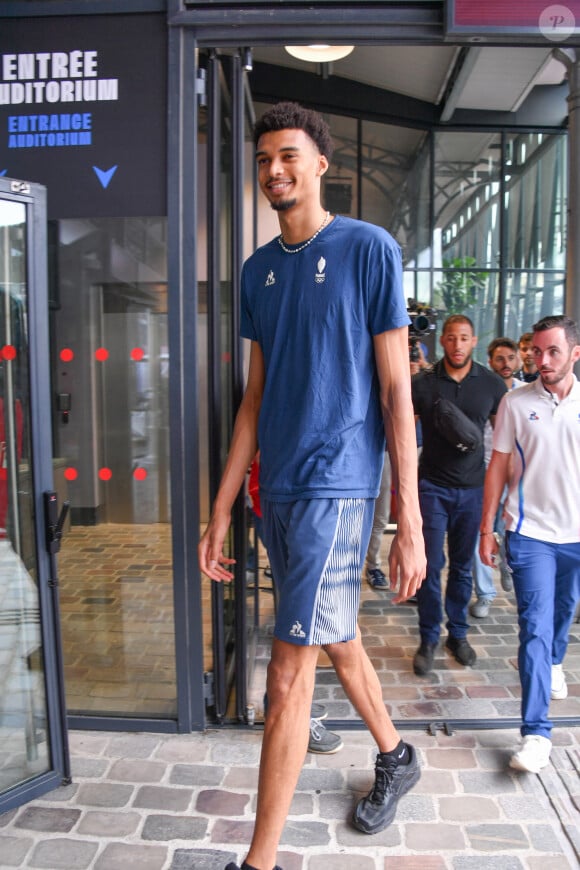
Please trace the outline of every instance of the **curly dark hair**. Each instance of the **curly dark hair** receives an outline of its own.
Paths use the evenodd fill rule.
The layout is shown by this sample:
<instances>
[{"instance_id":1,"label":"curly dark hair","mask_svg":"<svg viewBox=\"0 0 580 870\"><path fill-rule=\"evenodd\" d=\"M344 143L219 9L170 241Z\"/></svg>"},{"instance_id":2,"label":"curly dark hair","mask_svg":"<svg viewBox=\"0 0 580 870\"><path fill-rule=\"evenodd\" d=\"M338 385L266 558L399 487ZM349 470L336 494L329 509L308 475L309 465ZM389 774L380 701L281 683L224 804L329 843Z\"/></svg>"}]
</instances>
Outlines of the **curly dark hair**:
<instances>
[{"instance_id":1,"label":"curly dark hair","mask_svg":"<svg viewBox=\"0 0 580 870\"><path fill-rule=\"evenodd\" d=\"M330 162L334 148L328 125L318 112L303 107L297 103L287 101L278 103L268 110L256 123L254 129L254 145L257 146L260 137L267 132L289 129L301 129L310 137L320 152Z\"/></svg>"}]
</instances>

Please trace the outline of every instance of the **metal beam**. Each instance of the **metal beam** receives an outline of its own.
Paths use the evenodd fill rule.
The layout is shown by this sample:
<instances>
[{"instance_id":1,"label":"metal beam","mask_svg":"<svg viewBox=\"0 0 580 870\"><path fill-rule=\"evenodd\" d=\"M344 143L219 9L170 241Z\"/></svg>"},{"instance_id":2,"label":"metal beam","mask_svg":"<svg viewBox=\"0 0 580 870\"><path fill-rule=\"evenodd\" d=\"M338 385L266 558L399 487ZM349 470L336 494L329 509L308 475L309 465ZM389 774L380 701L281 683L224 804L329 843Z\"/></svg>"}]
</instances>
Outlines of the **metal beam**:
<instances>
[{"instance_id":1,"label":"metal beam","mask_svg":"<svg viewBox=\"0 0 580 870\"><path fill-rule=\"evenodd\" d=\"M296 101L321 111L362 119L423 129L436 123L439 118L439 109L431 103L404 95L335 76L326 79L306 71L293 69L290 74L287 68L275 65L255 62L250 78L252 94L255 101L272 102L287 99Z\"/></svg>"},{"instance_id":2,"label":"metal beam","mask_svg":"<svg viewBox=\"0 0 580 870\"><path fill-rule=\"evenodd\" d=\"M199 5L172 16L169 23L173 26L194 26L201 45L235 46L240 45L307 44L324 34L324 40L337 44L354 42L358 45L383 43L400 44L441 44L444 34L443 2L415 4L393 3L313 4L309 2L301 4L274 3L243 6L235 3L231 6Z\"/></svg>"}]
</instances>

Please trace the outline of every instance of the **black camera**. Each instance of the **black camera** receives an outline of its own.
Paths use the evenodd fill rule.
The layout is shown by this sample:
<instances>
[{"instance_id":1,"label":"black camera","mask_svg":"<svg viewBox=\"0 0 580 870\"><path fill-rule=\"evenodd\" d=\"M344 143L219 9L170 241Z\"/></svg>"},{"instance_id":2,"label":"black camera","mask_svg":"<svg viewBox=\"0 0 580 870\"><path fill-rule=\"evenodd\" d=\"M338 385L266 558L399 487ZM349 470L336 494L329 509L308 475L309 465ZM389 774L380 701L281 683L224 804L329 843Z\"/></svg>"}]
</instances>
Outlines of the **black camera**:
<instances>
[{"instance_id":1,"label":"black camera","mask_svg":"<svg viewBox=\"0 0 580 870\"><path fill-rule=\"evenodd\" d=\"M409 358L411 362L417 362L420 360L419 339L424 338L423 342L431 353L434 348L434 335L436 328L437 310L421 304L412 299L407 299L407 312L411 322L409 326Z\"/></svg>"},{"instance_id":2,"label":"black camera","mask_svg":"<svg viewBox=\"0 0 580 870\"><path fill-rule=\"evenodd\" d=\"M411 320L408 333L412 336L421 336L435 330L436 326L437 310L423 305L422 305L411 299L407 300L407 313Z\"/></svg>"}]
</instances>

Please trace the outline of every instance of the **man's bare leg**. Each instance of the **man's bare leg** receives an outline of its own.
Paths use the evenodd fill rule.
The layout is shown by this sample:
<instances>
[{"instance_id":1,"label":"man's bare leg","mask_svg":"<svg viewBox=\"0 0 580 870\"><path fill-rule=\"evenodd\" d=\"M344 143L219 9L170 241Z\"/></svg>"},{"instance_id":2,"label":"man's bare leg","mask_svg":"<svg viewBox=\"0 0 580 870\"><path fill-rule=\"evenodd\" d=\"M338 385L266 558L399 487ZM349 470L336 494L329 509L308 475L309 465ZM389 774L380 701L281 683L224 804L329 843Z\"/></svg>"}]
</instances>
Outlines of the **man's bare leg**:
<instances>
[{"instance_id":1,"label":"man's bare leg","mask_svg":"<svg viewBox=\"0 0 580 870\"><path fill-rule=\"evenodd\" d=\"M278 846L307 750L310 719L310 707L314 688L316 664L320 648L316 646L298 646L274 638L267 680L268 711L266 716L261 754L255 827L246 862L259 870L271 870L275 865Z\"/></svg>"},{"instance_id":2,"label":"man's bare leg","mask_svg":"<svg viewBox=\"0 0 580 870\"><path fill-rule=\"evenodd\" d=\"M351 641L329 645L324 648L332 662L341 683L349 699L371 732L381 753L393 750L398 744L400 737L394 726L385 706L382 696L382 690L378 676L363 646L360 631L357 626L357 637Z\"/></svg>"}]
</instances>

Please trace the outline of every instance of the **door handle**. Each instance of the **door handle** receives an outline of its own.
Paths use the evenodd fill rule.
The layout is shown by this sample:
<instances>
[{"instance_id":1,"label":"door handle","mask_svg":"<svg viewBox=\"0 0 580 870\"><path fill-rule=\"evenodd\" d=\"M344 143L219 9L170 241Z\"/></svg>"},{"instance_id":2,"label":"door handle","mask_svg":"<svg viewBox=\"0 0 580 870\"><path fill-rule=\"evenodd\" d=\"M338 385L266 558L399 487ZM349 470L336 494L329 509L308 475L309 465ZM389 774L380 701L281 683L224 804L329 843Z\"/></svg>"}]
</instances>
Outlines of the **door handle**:
<instances>
[{"instance_id":1,"label":"door handle","mask_svg":"<svg viewBox=\"0 0 580 870\"><path fill-rule=\"evenodd\" d=\"M44 494L45 516L46 542L46 549L51 554L55 554L59 552L62 538L62 532L70 506L70 502L64 501L59 514L58 509L58 504L57 493L53 491L46 491Z\"/></svg>"}]
</instances>

